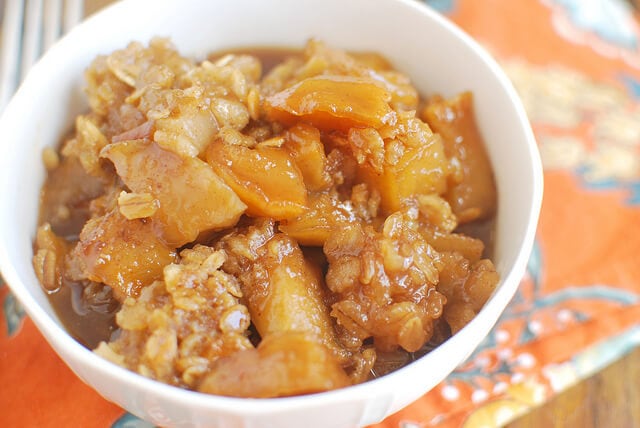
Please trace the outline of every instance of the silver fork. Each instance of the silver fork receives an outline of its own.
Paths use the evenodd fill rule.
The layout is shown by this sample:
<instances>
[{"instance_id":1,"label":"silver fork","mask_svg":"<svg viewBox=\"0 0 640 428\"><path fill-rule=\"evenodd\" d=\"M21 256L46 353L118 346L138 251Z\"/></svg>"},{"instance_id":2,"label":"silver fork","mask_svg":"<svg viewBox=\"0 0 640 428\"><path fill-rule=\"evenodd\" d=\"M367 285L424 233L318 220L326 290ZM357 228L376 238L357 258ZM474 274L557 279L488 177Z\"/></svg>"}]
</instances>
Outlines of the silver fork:
<instances>
[{"instance_id":1,"label":"silver fork","mask_svg":"<svg viewBox=\"0 0 640 428\"><path fill-rule=\"evenodd\" d=\"M84 0L4 0L4 7L2 23L2 36L0 48L0 112L2 111L33 64L54 42L83 18Z\"/></svg>"}]
</instances>

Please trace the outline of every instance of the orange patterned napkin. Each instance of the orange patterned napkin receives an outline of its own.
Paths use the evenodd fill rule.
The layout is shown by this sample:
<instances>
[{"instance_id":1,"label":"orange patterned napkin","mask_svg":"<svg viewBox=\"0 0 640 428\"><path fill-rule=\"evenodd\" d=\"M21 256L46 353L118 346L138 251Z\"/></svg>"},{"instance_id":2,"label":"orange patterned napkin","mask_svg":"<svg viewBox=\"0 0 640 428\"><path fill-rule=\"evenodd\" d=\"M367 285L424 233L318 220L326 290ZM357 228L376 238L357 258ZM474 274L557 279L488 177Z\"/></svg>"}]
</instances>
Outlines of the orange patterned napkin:
<instances>
[{"instance_id":1,"label":"orange patterned napkin","mask_svg":"<svg viewBox=\"0 0 640 428\"><path fill-rule=\"evenodd\" d=\"M523 99L537 137L545 169L545 194L536 245L519 291L496 326L477 352L444 382L411 405L374 428L460 427L500 426L614 360L640 342L640 265L636 262L640 249L640 97L640 28L636 13L627 0L424 0L448 16L485 46L501 63ZM151 426L101 398L74 376L56 356L4 286L0 285L0 400L5 409L0 414L0 426L146 427Z\"/></svg>"}]
</instances>

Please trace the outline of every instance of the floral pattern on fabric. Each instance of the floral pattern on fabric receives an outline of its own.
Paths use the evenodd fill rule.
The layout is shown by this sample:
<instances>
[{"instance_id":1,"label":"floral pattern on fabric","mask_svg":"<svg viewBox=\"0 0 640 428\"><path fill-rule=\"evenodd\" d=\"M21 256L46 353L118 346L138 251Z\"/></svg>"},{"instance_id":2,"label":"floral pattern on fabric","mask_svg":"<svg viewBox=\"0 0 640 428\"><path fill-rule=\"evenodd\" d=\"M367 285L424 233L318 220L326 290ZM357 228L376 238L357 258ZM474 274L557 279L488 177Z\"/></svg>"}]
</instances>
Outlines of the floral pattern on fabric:
<instances>
[{"instance_id":1,"label":"floral pattern on fabric","mask_svg":"<svg viewBox=\"0 0 640 428\"><path fill-rule=\"evenodd\" d=\"M0 300L2 303L0 313L1 317L3 315L6 326L6 333L8 336L12 336L18 333L23 319L25 317L25 313L23 307L13 294L9 292L3 278L0 275Z\"/></svg>"},{"instance_id":2,"label":"floral pattern on fabric","mask_svg":"<svg viewBox=\"0 0 640 428\"><path fill-rule=\"evenodd\" d=\"M626 203L640 204L640 98L637 92L640 82L629 75L618 77L619 85L601 83L575 71L560 67L534 67L520 60L506 61L503 66L519 92L530 118L538 127L537 137L544 166L546 170L567 170L578 174L587 188L604 190L625 189L629 195Z\"/></svg>"},{"instance_id":3,"label":"floral pattern on fabric","mask_svg":"<svg viewBox=\"0 0 640 428\"><path fill-rule=\"evenodd\" d=\"M455 0L425 0L425 3L434 9L442 13L448 13L452 11L455 6Z\"/></svg>"},{"instance_id":4,"label":"floral pattern on fabric","mask_svg":"<svg viewBox=\"0 0 640 428\"><path fill-rule=\"evenodd\" d=\"M634 17L632 7L628 1L622 0L541 0L554 10L552 20L555 30L563 37L574 43L592 47L600 56L613 58L619 57L635 67L640 67L640 26Z\"/></svg>"},{"instance_id":5,"label":"floral pattern on fabric","mask_svg":"<svg viewBox=\"0 0 640 428\"><path fill-rule=\"evenodd\" d=\"M111 428L153 428L154 425L143 420L129 413L126 413L115 422L111 426Z\"/></svg>"}]
</instances>

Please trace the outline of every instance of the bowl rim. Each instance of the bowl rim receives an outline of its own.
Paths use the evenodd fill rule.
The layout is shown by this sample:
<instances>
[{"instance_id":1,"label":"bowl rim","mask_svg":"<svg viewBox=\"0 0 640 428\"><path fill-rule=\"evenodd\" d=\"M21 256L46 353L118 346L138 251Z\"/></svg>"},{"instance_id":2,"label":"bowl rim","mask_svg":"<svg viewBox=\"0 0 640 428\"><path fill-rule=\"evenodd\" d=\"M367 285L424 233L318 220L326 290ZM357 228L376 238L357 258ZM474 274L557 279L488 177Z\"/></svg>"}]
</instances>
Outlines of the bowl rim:
<instances>
[{"instance_id":1,"label":"bowl rim","mask_svg":"<svg viewBox=\"0 0 640 428\"><path fill-rule=\"evenodd\" d=\"M396 383L396 378L404 378L414 365L429 364L437 355L446 355L459 342L474 340L480 324L471 322L459 332L425 356L408 365L382 377L341 389L306 395L265 399L240 398L206 394L169 385L143 376L98 357L90 350L79 343L41 307L23 284L23 280L13 265L0 225L0 269L7 285L16 296L45 338L58 354L64 349L73 354L75 359L86 368L99 371L125 384L135 383L144 389L188 405L255 415L290 411L294 408L305 408L352 400L354 392L361 396L379 396ZM542 201L543 185L542 166L534 137L523 106L514 88L502 69L483 47L452 22L427 5L413 0L394 0L399 3L414 10L462 41L490 70L497 79L509 98L521 125L532 169L533 192L530 198L530 206L526 229L519 252L514 262L505 272L499 283L500 289L486 303L474 320L486 319L493 326L515 292L524 273L529 255L532 249ZM9 127L12 116L20 111L20 103L24 101L25 90L37 76L41 75L60 51L74 38L84 33L97 21L124 12L129 4L141 0L128 0L114 3L89 17L53 46L34 67L7 106L0 119L0 134ZM6 161L3 156L0 160L0 190L11 185ZM323 396L323 402L318 401L318 396Z\"/></svg>"}]
</instances>

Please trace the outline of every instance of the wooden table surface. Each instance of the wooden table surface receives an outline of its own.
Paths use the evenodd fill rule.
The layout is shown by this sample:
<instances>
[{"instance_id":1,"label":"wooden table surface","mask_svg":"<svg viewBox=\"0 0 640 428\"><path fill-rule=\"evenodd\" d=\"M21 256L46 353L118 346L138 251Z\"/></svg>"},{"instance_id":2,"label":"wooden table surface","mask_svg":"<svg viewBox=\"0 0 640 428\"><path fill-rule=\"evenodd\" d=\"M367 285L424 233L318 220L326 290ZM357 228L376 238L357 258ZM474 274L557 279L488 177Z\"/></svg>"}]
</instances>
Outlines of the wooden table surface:
<instances>
[{"instance_id":1,"label":"wooden table surface","mask_svg":"<svg viewBox=\"0 0 640 428\"><path fill-rule=\"evenodd\" d=\"M510 428L566 427L571 428L627 428L640 427L640 349L636 349L600 372L570 388L542 406L525 415L507 426Z\"/></svg>"}]
</instances>

